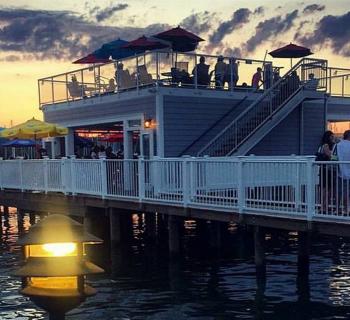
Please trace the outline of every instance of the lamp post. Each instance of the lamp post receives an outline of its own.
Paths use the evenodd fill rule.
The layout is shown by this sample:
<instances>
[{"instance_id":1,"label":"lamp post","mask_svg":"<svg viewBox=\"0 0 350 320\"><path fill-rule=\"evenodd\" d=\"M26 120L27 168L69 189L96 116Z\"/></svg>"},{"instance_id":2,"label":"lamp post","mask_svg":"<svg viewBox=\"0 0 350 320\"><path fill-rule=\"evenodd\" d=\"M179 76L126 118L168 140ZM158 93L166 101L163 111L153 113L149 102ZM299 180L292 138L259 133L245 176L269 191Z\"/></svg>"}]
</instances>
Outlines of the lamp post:
<instances>
[{"instance_id":1,"label":"lamp post","mask_svg":"<svg viewBox=\"0 0 350 320\"><path fill-rule=\"evenodd\" d=\"M85 250L85 244L92 244L101 243L102 240L92 235L85 232L83 226L79 223L66 216L57 214L53 214L44 219L32 227L29 232L18 241L19 245L23 246L24 262L23 266L14 274L22 278L22 288L21 293L29 297L36 304L40 307L49 312L50 320L61 320L65 318L65 313L79 305L88 297L96 294L96 290L85 284L85 276L89 274L101 273L103 270L86 259Z\"/></svg>"}]
</instances>

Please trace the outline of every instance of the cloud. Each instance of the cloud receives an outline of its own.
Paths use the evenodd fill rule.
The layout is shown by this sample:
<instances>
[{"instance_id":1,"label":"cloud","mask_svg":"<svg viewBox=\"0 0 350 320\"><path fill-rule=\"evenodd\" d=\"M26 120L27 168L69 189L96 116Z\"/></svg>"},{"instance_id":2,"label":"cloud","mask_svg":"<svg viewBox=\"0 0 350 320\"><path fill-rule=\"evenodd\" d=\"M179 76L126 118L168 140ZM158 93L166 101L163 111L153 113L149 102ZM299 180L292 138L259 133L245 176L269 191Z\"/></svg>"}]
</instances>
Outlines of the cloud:
<instances>
[{"instance_id":1,"label":"cloud","mask_svg":"<svg viewBox=\"0 0 350 320\"><path fill-rule=\"evenodd\" d=\"M163 30L169 25L157 24L148 25L144 28L130 27L120 27L102 26L87 20L83 17L68 11L52 11L36 10L14 9L0 9L0 51L22 54L23 59L30 57L37 59L52 59L69 60L78 58L98 48L105 42L111 41L119 37L129 40L133 39L143 34L154 34Z\"/></svg>"},{"instance_id":2,"label":"cloud","mask_svg":"<svg viewBox=\"0 0 350 320\"><path fill-rule=\"evenodd\" d=\"M114 6L105 8L100 10L97 9L96 12L96 20L99 22L106 20L113 16L116 12L124 10L130 5L126 4L119 4ZM96 8L95 6L94 10Z\"/></svg>"},{"instance_id":3,"label":"cloud","mask_svg":"<svg viewBox=\"0 0 350 320\"><path fill-rule=\"evenodd\" d=\"M298 10L294 10L294 11L290 13L285 15L284 17L280 16L276 16L265 20L259 23L256 27L255 34L247 41L246 48L246 52L253 52L256 48L258 46L263 42L267 40L272 37L285 32L289 30L293 25L295 20L298 16Z\"/></svg>"},{"instance_id":4,"label":"cloud","mask_svg":"<svg viewBox=\"0 0 350 320\"><path fill-rule=\"evenodd\" d=\"M257 7L254 11L254 14L258 15L263 14L264 14L265 10L263 6L259 6L261 7Z\"/></svg>"},{"instance_id":5,"label":"cloud","mask_svg":"<svg viewBox=\"0 0 350 320\"><path fill-rule=\"evenodd\" d=\"M19 56L15 55L7 55L9 56L2 57L1 56L0 61L9 62L16 62L22 59Z\"/></svg>"},{"instance_id":6,"label":"cloud","mask_svg":"<svg viewBox=\"0 0 350 320\"><path fill-rule=\"evenodd\" d=\"M342 15L336 16L332 15L328 15L321 18L319 22L316 24L315 28L312 32L301 35L296 35L296 39L306 46L321 45L329 46L334 53L349 57L350 55L350 11Z\"/></svg>"},{"instance_id":7,"label":"cloud","mask_svg":"<svg viewBox=\"0 0 350 320\"><path fill-rule=\"evenodd\" d=\"M212 14L207 11L203 11L205 12L196 13L192 14L189 16L185 18L180 22L180 26L196 34L199 34L204 33L209 31L212 26L211 22L213 19L215 14Z\"/></svg>"},{"instance_id":8,"label":"cloud","mask_svg":"<svg viewBox=\"0 0 350 320\"><path fill-rule=\"evenodd\" d=\"M210 43L214 45L220 43L225 36L246 23L249 22L249 19L252 13L249 9L245 8L240 8L233 13L232 17L228 20L221 23L215 32L211 35L209 39Z\"/></svg>"},{"instance_id":9,"label":"cloud","mask_svg":"<svg viewBox=\"0 0 350 320\"><path fill-rule=\"evenodd\" d=\"M310 14L318 11L321 12L319 11L323 11L325 10L325 6L324 5L312 4L307 6L306 6L303 11L304 14Z\"/></svg>"}]
</instances>

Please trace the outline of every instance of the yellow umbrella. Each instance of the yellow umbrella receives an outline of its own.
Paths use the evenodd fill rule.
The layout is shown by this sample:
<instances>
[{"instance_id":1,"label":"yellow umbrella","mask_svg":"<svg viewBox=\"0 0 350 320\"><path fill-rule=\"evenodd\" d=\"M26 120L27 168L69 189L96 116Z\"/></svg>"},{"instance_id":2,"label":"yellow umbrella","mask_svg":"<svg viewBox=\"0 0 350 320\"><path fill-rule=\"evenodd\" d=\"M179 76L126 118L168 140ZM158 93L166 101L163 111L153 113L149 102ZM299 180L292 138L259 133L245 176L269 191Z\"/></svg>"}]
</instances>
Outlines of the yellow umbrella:
<instances>
[{"instance_id":1,"label":"yellow umbrella","mask_svg":"<svg viewBox=\"0 0 350 320\"><path fill-rule=\"evenodd\" d=\"M64 127L58 126L58 125L45 122L33 118L23 123L7 129L0 131L0 137L10 139L37 139L49 137L63 136L68 134L68 129Z\"/></svg>"}]
</instances>

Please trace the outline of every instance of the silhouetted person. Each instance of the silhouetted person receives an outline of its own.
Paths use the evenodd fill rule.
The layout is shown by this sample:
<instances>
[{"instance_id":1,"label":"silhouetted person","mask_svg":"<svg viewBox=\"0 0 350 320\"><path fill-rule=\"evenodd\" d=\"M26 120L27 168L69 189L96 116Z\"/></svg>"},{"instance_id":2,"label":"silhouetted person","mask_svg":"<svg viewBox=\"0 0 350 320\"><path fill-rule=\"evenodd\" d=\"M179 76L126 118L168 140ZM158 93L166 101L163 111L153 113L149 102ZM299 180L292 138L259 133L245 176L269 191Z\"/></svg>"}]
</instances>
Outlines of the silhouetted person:
<instances>
[{"instance_id":1,"label":"silhouetted person","mask_svg":"<svg viewBox=\"0 0 350 320\"><path fill-rule=\"evenodd\" d=\"M254 89L258 89L260 85L260 83L263 83L262 76L262 68L258 67L257 70L257 72L253 75L252 80L252 86Z\"/></svg>"},{"instance_id":2,"label":"silhouetted person","mask_svg":"<svg viewBox=\"0 0 350 320\"><path fill-rule=\"evenodd\" d=\"M209 72L209 65L205 64L205 58L206 57L202 56L200 58L200 63L195 66L192 72L192 74L194 77L194 83L196 83L196 76L197 78L197 84L200 85L205 86L209 85L210 81Z\"/></svg>"}]
</instances>

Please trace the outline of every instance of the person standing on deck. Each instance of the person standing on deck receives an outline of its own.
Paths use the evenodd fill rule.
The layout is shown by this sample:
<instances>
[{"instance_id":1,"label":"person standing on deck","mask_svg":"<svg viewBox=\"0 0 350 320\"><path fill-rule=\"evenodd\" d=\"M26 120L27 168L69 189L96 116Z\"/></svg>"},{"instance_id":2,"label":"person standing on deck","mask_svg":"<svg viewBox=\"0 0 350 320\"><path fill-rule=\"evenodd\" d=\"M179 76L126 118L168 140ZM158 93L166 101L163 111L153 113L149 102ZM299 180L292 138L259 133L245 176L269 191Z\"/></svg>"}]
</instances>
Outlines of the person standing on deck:
<instances>
[{"instance_id":1,"label":"person standing on deck","mask_svg":"<svg viewBox=\"0 0 350 320\"><path fill-rule=\"evenodd\" d=\"M349 189L350 181L350 163L348 164L339 164L339 170L340 168L339 177L339 182L340 187L339 189L340 193L339 198L340 196L340 205L343 205L343 208L346 213L348 212L348 205L349 195L350 187ZM339 161L350 161L350 130L346 130L343 135L343 139L336 146L336 151Z\"/></svg>"},{"instance_id":2,"label":"person standing on deck","mask_svg":"<svg viewBox=\"0 0 350 320\"><path fill-rule=\"evenodd\" d=\"M257 70L257 72L253 75L252 80L252 86L254 89L258 89L261 82L262 83L263 83L262 76L262 68L258 67Z\"/></svg>"},{"instance_id":3,"label":"person standing on deck","mask_svg":"<svg viewBox=\"0 0 350 320\"><path fill-rule=\"evenodd\" d=\"M215 86L218 87L224 87L224 78L227 71L227 64L222 60L224 60L223 56L219 56L217 59L217 62L215 66Z\"/></svg>"}]
</instances>

